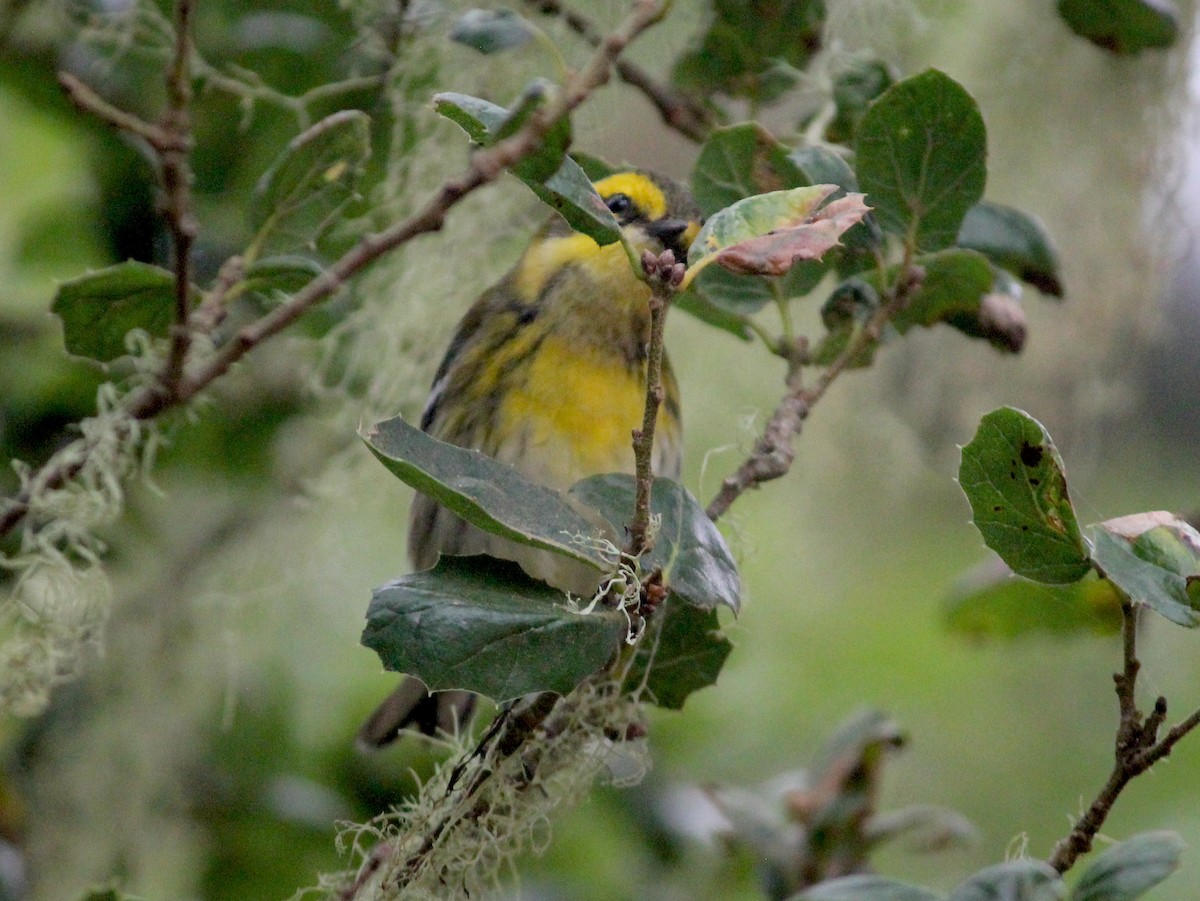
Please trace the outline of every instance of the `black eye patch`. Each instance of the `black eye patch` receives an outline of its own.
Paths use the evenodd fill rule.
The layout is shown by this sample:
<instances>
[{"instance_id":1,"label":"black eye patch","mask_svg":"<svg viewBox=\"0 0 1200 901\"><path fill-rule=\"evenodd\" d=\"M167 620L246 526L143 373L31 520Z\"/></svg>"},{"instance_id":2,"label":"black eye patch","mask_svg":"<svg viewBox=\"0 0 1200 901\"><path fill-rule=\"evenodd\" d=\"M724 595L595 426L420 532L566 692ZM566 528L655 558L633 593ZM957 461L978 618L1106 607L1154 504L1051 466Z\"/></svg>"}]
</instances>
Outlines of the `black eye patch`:
<instances>
[{"instance_id":1,"label":"black eye patch","mask_svg":"<svg viewBox=\"0 0 1200 901\"><path fill-rule=\"evenodd\" d=\"M611 212L619 218L629 216L634 210L634 206L630 198L626 195L621 193L610 195L606 200L606 204Z\"/></svg>"}]
</instances>

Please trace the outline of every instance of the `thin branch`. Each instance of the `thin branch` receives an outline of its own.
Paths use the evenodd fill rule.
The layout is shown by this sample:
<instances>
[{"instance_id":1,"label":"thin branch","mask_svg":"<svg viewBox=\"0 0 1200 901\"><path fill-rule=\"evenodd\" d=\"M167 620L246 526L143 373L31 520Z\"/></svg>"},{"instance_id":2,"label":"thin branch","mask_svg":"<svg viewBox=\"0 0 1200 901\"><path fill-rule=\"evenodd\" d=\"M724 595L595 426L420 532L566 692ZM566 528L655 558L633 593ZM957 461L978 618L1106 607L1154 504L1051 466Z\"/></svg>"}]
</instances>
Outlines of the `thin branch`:
<instances>
[{"instance_id":1,"label":"thin branch","mask_svg":"<svg viewBox=\"0 0 1200 901\"><path fill-rule=\"evenodd\" d=\"M746 490L785 475L794 463L795 451L793 444L812 408L825 394L836 379L879 339L886 324L906 306L925 275L920 268L910 265L901 269L902 274L890 297L849 341L844 349L824 371L811 388L804 388L801 379L807 349L800 345L792 348L786 380L787 392L777 406L751 452L734 473L723 481L721 488L705 510L710 520L717 521Z\"/></svg>"},{"instance_id":2,"label":"thin branch","mask_svg":"<svg viewBox=\"0 0 1200 901\"><path fill-rule=\"evenodd\" d=\"M1091 851L1094 840L1126 785L1170 754L1175 744L1200 724L1200 709L1175 726L1159 742L1158 732L1167 715L1166 698L1159 697L1151 714L1143 719L1135 699L1136 682L1140 667L1136 647L1137 613L1135 606L1126 598L1122 603L1123 625L1123 671L1114 675L1115 688L1118 699L1119 719L1115 742L1113 769L1099 793L1068 834L1055 845L1048 864L1061 874L1072 868L1078 857Z\"/></svg>"},{"instance_id":3,"label":"thin branch","mask_svg":"<svg viewBox=\"0 0 1200 901\"><path fill-rule=\"evenodd\" d=\"M653 481L653 452L657 416L665 394L662 382L662 367L664 352L664 328L671 297L684 275L684 264L675 262L674 254L669 249L660 256L647 252L640 261L651 290L649 302L650 328L647 352L646 396L641 427L633 432L633 447L635 458L635 502L632 520L628 528L629 538L627 552L630 557L637 557L647 549L650 520L650 504Z\"/></svg>"},{"instance_id":4,"label":"thin branch","mask_svg":"<svg viewBox=\"0 0 1200 901\"><path fill-rule=\"evenodd\" d=\"M625 59L616 61L615 71L622 80L641 91L656 108L665 124L695 142L703 142L715 124L709 110L686 94L671 86L660 82L639 66ZM544 14L558 16L574 31L594 46L599 46L603 36L593 22L585 16L564 6L559 0L524 0L527 4Z\"/></svg>"},{"instance_id":5,"label":"thin branch","mask_svg":"<svg viewBox=\"0 0 1200 901\"><path fill-rule=\"evenodd\" d=\"M170 137L160 125L146 122L135 115L113 106L83 81L71 73L63 71L57 77L60 85L73 105L81 111L94 116L112 127L143 139L158 153L164 152L170 146Z\"/></svg>"},{"instance_id":6,"label":"thin branch","mask_svg":"<svg viewBox=\"0 0 1200 901\"><path fill-rule=\"evenodd\" d=\"M608 80L613 63L631 41L662 18L666 8L653 0L637 0L630 15L605 39L588 63L565 86L560 95L509 138L473 154L464 174L445 183L419 212L383 231L363 239L285 303L236 333L214 356L193 371L184 373L172 391L159 384L133 390L124 403L125 413L134 420L153 419L166 410L191 400L261 343L286 328L316 304L330 297L350 279L379 257L422 234L440 229L449 210L471 192L495 180L509 167L535 151L554 124L572 112ZM82 469L84 460L76 458L48 462L19 493L4 501L5 508L0 515L0 538L15 528L28 514L35 484L44 490L59 488ZM117 124L107 110L96 114L111 124ZM155 128L147 126L147 134L158 134Z\"/></svg>"},{"instance_id":7,"label":"thin branch","mask_svg":"<svg viewBox=\"0 0 1200 901\"><path fill-rule=\"evenodd\" d=\"M177 0L174 54L166 80L168 101L161 125L163 131L170 139L166 148L160 151L162 179L164 193L163 212L174 250L175 302L173 322L170 332L170 343L161 381L162 391L173 394L177 391L192 339L190 324L191 274L191 251L198 229L192 210L191 189L192 173L190 161L192 138L190 107L192 97L189 55L192 11L191 0Z\"/></svg>"}]
</instances>

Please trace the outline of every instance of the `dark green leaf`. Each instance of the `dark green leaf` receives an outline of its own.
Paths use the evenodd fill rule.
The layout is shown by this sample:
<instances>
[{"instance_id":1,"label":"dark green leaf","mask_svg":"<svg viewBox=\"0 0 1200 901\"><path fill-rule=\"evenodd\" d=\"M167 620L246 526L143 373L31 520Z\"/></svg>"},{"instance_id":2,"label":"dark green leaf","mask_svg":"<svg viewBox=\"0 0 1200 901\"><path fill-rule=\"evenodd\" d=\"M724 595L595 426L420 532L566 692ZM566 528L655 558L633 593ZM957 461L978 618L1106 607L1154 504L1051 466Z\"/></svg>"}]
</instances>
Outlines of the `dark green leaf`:
<instances>
[{"instance_id":1,"label":"dark green leaf","mask_svg":"<svg viewBox=\"0 0 1200 901\"><path fill-rule=\"evenodd\" d=\"M857 177L845 159L837 153L825 146L815 145L797 148L790 153L789 158L800 171L804 180L801 184L836 184L843 192L852 193L859 191Z\"/></svg>"},{"instance_id":2,"label":"dark green leaf","mask_svg":"<svg viewBox=\"0 0 1200 901\"><path fill-rule=\"evenodd\" d=\"M78 901L140 901L141 896L135 896L115 888L111 887L105 888L94 888L85 892Z\"/></svg>"},{"instance_id":3,"label":"dark green leaf","mask_svg":"<svg viewBox=\"0 0 1200 901\"><path fill-rule=\"evenodd\" d=\"M133 329L141 329L154 337L166 337L174 317L175 276L165 269L135 261L129 261L62 282L51 305L51 311L63 321L65 349L72 354L107 363L126 354L125 336Z\"/></svg>"},{"instance_id":4,"label":"dark green leaf","mask_svg":"<svg viewBox=\"0 0 1200 901\"><path fill-rule=\"evenodd\" d=\"M938 70L931 70L893 85L870 107L859 126L856 149L856 169L859 183L882 228L911 241L920 250L937 250L953 245L966 212L982 197L986 178L986 130L976 102L959 84Z\"/></svg>"},{"instance_id":5,"label":"dark green leaf","mask_svg":"<svg viewBox=\"0 0 1200 901\"><path fill-rule=\"evenodd\" d=\"M513 11L504 9L496 10L472 9L462 14L454 24L449 35L452 40L470 47L484 54L490 54L520 47L529 42L536 33L532 25Z\"/></svg>"},{"instance_id":6,"label":"dark green leaf","mask_svg":"<svg viewBox=\"0 0 1200 901\"><path fill-rule=\"evenodd\" d=\"M594 189L583 169L573 160L563 155L570 138L569 125L565 131L561 124L552 134L546 154L536 154L513 170L543 201L561 214L574 229L591 237L602 245L614 243L620 238L619 224ZM486 146L493 143L506 133L505 123L510 122L509 110L482 99L455 93L441 93L434 97L435 109L464 129L474 142ZM548 161L558 159L557 169L546 177L541 177Z\"/></svg>"},{"instance_id":7,"label":"dark green leaf","mask_svg":"<svg viewBox=\"0 0 1200 901\"><path fill-rule=\"evenodd\" d=\"M640 643L624 685L630 692L644 685L646 699L663 708L677 710L682 708L686 699L692 693L714 683L733 645L720 633L716 610L705 611L668 597L661 608L657 611Z\"/></svg>"},{"instance_id":8,"label":"dark green leaf","mask_svg":"<svg viewBox=\"0 0 1200 901\"><path fill-rule=\"evenodd\" d=\"M563 607L564 594L527 576L516 564L483 556L442 558L433 570L407 575L374 591L361 643L378 654L386 668L418 677L431 690L466 689L502 702L533 692L548 691L565 694L607 663L626 636L627 618L620 612L600 609L584 615Z\"/></svg>"},{"instance_id":9,"label":"dark green leaf","mask_svg":"<svg viewBox=\"0 0 1200 901\"><path fill-rule=\"evenodd\" d=\"M322 265L313 258L300 255L285 255L258 259L247 269L244 279L246 290L266 294L277 292L289 294L299 290L324 271Z\"/></svg>"},{"instance_id":10,"label":"dark green leaf","mask_svg":"<svg viewBox=\"0 0 1200 901\"><path fill-rule=\"evenodd\" d=\"M719 266L708 266L695 280L688 291L682 295L675 305L703 319L707 310L713 310L716 316L729 316L730 330L742 337L750 337L743 317L752 315L769 303L801 297L811 292L824 276L827 267L819 261L802 261L793 266L783 277L766 277L735 274ZM720 320L714 323L724 327Z\"/></svg>"},{"instance_id":11,"label":"dark green leaf","mask_svg":"<svg viewBox=\"0 0 1200 901\"><path fill-rule=\"evenodd\" d=\"M859 124L869 105L896 81L892 66L885 61L875 58L850 57L840 62L832 72L833 85L832 96L836 111L835 116L825 129L825 136L828 141L846 144L852 143Z\"/></svg>"},{"instance_id":12,"label":"dark green leaf","mask_svg":"<svg viewBox=\"0 0 1200 901\"><path fill-rule=\"evenodd\" d=\"M1057 7L1060 15L1074 32L1100 47L1118 54L1133 54L1145 49L1167 48L1175 44L1179 35L1178 13L1174 5L1166 0L1058 0Z\"/></svg>"},{"instance_id":13,"label":"dark green leaf","mask_svg":"<svg viewBox=\"0 0 1200 901\"><path fill-rule=\"evenodd\" d=\"M1187 523L1168 513L1151 513L1119 518L1088 527L1093 546L1092 559L1103 574L1133 601L1145 604L1171 621L1187 627L1200 626L1200 616L1188 591L1190 579L1200 576L1200 535Z\"/></svg>"},{"instance_id":14,"label":"dark green leaf","mask_svg":"<svg viewBox=\"0 0 1200 901\"><path fill-rule=\"evenodd\" d=\"M706 94L718 92L768 102L778 98L795 83L798 70L802 70L819 47L826 12L824 0L715 0L713 20L698 42L678 60L673 74L674 80L682 87Z\"/></svg>"},{"instance_id":15,"label":"dark green leaf","mask_svg":"<svg viewBox=\"0 0 1200 901\"><path fill-rule=\"evenodd\" d=\"M855 875L828 880L795 895L789 896L788 901L939 901L941 896L930 890L875 875Z\"/></svg>"},{"instance_id":16,"label":"dark green leaf","mask_svg":"<svg viewBox=\"0 0 1200 901\"><path fill-rule=\"evenodd\" d=\"M1137 835L1108 849L1091 862L1074 887L1070 901L1133 901L1164 880L1178 869L1185 844L1175 832L1159 831Z\"/></svg>"},{"instance_id":17,"label":"dark green leaf","mask_svg":"<svg viewBox=\"0 0 1200 901\"><path fill-rule=\"evenodd\" d=\"M950 322L957 316L978 314L983 297L989 292L993 284L993 273L987 259L974 251L953 249L915 257L913 263L925 271L917 290L913 294L908 304L891 322L901 334L914 326L929 327L941 322ZM888 281L894 281L897 272L893 269L888 272Z\"/></svg>"},{"instance_id":18,"label":"dark green leaf","mask_svg":"<svg viewBox=\"0 0 1200 901\"><path fill-rule=\"evenodd\" d=\"M711 610L721 604L737 612L740 607L741 582L736 566L720 533L699 504L681 484L668 479L659 478L654 481L651 496L651 514L662 518L654 546L641 557L641 572L648 574L659 568L663 571L665 583L673 594L690 605L703 610ZM615 523L625 522L634 508L635 479L627 474L608 474L588 478L573 486L568 493Z\"/></svg>"},{"instance_id":19,"label":"dark green leaf","mask_svg":"<svg viewBox=\"0 0 1200 901\"><path fill-rule=\"evenodd\" d=\"M570 156L579 166L592 183L623 170L623 168L614 165L599 157L579 151L571 151Z\"/></svg>"},{"instance_id":20,"label":"dark green leaf","mask_svg":"<svg viewBox=\"0 0 1200 901\"><path fill-rule=\"evenodd\" d=\"M1059 261L1051 240L1043 224L1035 218L1015 209L982 200L967 211L958 235L957 245L983 253L994 263L1049 295L1061 297L1063 293Z\"/></svg>"},{"instance_id":21,"label":"dark green leaf","mask_svg":"<svg viewBox=\"0 0 1200 901\"><path fill-rule=\"evenodd\" d=\"M866 280L851 278L836 287L822 307L821 313L823 323L829 331L813 349L811 353L812 363L826 367L843 354L851 341L856 337L879 306L879 298L876 288ZM871 364L879 342L872 341L848 364L850 368L860 368Z\"/></svg>"},{"instance_id":22,"label":"dark green leaf","mask_svg":"<svg viewBox=\"0 0 1200 901\"><path fill-rule=\"evenodd\" d=\"M567 157L563 161L558 171L543 183L527 180L526 183L542 201L561 214L574 230L590 236L601 245L612 244L620 239L620 228L615 218L593 187L588 177L576 162Z\"/></svg>"},{"instance_id":23,"label":"dark green leaf","mask_svg":"<svg viewBox=\"0 0 1200 901\"><path fill-rule=\"evenodd\" d=\"M1026 859L1010 861L989 867L976 873L952 891L946 901L1059 901L1067 896L1067 891L1058 873L1043 861Z\"/></svg>"},{"instance_id":24,"label":"dark green leaf","mask_svg":"<svg viewBox=\"0 0 1200 901\"><path fill-rule=\"evenodd\" d=\"M256 234L255 242L258 252L280 252L312 245L331 226L345 206L354 198L358 181L370 156L370 118L359 110L342 110L324 118L292 140L259 180L250 203L250 222Z\"/></svg>"},{"instance_id":25,"label":"dark green leaf","mask_svg":"<svg viewBox=\"0 0 1200 901\"><path fill-rule=\"evenodd\" d=\"M1083 539L1068 493L1062 461L1048 433L1040 423L1020 410L1005 406L984 416L972 441L963 448L958 480L971 505L975 523L986 543L1018 574L1042 583L1061 584L1077 581L1090 570L1089 550Z\"/></svg>"},{"instance_id":26,"label":"dark green leaf","mask_svg":"<svg viewBox=\"0 0 1200 901\"><path fill-rule=\"evenodd\" d=\"M745 341L752 340L752 332L745 316L727 311L713 301L716 297L710 297L703 293L703 282L709 276L723 273L730 279L749 282L757 280L753 277L745 276L735 276L718 267L710 267L696 281L689 290L679 296L673 305L710 325L728 332ZM727 294L723 291L717 291L717 295L733 304L736 296Z\"/></svg>"},{"instance_id":27,"label":"dark green leaf","mask_svg":"<svg viewBox=\"0 0 1200 901\"><path fill-rule=\"evenodd\" d=\"M1035 634L1114 634L1119 631L1122 619L1120 597L1111 584L1090 574L1079 581L1064 585L1048 585L1016 576L998 560L984 565L955 589L946 606L946 620L950 629L973 639L1010 639Z\"/></svg>"},{"instance_id":28,"label":"dark green leaf","mask_svg":"<svg viewBox=\"0 0 1200 901\"><path fill-rule=\"evenodd\" d=\"M477 451L464 449L437 440L398 417L378 423L362 437L376 457L405 483L422 492L482 530L520 543L553 551L607 570L611 564L587 542L573 542L572 535L592 536L608 527L606 523L590 520L568 503L562 494L523 477L515 469Z\"/></svg>"},{"instance_id":29,"label":"dark green leaf","mask_svg":"<svg viewBox=\"0 0 1200 901\"><path fill-rule=\"evenodd\" d=\"M757 123L747 123L714 130L706 140L693 169L691 183L695 200L706 217L750 196L821 183L809 180L789 155L789 150Z\"/></svg>"}]
</instances>

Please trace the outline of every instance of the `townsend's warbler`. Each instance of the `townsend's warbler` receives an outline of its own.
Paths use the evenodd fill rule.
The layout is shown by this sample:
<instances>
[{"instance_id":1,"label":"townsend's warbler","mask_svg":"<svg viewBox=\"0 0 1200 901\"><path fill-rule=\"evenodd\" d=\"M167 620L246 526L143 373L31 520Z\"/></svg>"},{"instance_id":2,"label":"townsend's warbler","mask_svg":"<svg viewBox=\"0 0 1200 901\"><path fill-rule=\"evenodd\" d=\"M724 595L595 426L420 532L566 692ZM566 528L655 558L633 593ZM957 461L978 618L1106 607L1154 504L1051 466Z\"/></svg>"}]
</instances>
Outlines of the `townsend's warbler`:
<instances>
[{"instance_id":1,"label":"townsend's warbler","mask_svg":"<svg viewBox=\"0 0 1200 901\"><path fill-rule=\"evenodd\" d=\"M650 290L633 272L627 254L618 242L601 247L591 238L575 232L557 215L539 230L513 269L476 301L461 321L438 370L421 422L422 429L440 440L481 451L516 468L527 477L563 491L581 479L600 473L633 471L631 432L640 425L645 396ZM467 555L484 553L518 562L531 576L588 598L599 584L594 570L549 552L530 549L480 531L420 493L411 510L408 548L413 566L420 571L434 566L440 554ZM671 249L680 261L699 228L699 211L686 191L658 175L629 170L602 179L594 184L637 252ZM458 690L428 694L419 680L408 678L372 715L358 735L366 747L385 746L410 724L427 733L452 730L469 715L474 696ZM664 398L656 426L653 465L657 475L678 478L682 456L678 386L664 359Z\"/></svg>"}]
</instances>

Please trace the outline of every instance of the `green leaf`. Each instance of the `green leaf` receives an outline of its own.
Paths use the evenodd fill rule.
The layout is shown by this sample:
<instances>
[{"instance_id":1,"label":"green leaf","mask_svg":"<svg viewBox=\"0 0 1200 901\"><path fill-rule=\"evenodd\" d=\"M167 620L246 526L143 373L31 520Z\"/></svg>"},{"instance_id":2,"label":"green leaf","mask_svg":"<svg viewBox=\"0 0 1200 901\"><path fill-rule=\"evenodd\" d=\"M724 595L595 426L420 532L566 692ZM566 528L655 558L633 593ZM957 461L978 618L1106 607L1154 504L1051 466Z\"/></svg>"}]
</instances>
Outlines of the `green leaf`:
<instances>
[{"instance_id":1,"label":"green leaf","mask_svg":"<svg viewBox=\"0 0 1200 901\"><path fill-rule=\"evenodd\" d=\"M854 875L827 880L798 894L789 896L788 901L940 901L941 896L930 890L875 875Z\"/></svg>"},{"instance_id":2,"label":"green leaf","mask_svg":"<svg viewBox=\"0 0 1200 901\"><path fill-rule=\"evenodd\" d=\"M549 138L551 146L543 153L536 154L514 168L513 172L533 190L541 200L560 213L575 230L591 237L603 246L620 240L620 228L615 218L594 189L590 180L578 163L564 155L570 139L569 127L561 123ZM515 129L505 126L514 119L505 108L479 98L457 93L442 93L434 96L434 106L438 112L463 128L474 142L487 147ZM548 163L555 160L557 168L544 176ZM528 106L531 91L527 90L524 103Z\"/></svg>"},{"instance_id":3,"label":"green leaf","mask_svg":"<svg viewBox=\"0 0 1200 901\"><path fill-rule=\"evenodd\" d=\"M1068 492L1062 461L1046 429L1025 412L1005 406L983 416L973 440L963 448L958 482L969 500L976 524L986 543L1018 574L1043 583L1062 584L1076 581L1090 570L1089 555Z\"/></svg>"},{"instance_id":4,"label":"green leaf","mask_svg":"<svg viewBox=\"0 0 1200 901\"><path fill-rule=\"evenodd\" d=\"M375 456L400 479L479 528L521 544L550 550L605 570L612 564L587 542L572 542L573 535L593 535L609 526L591 519L571 505L560 493L523 477L513 468L479 452L439 441L397 417L378 423L362 437Z\"/></svg>"},{"instance_id":5,"label":"green leaf","mask_svg":"<svg viewBox=\"0 0 1200 901\"><path fill-rule=\"evenodd\" d=\"M1179 36L1178 13L1175 6L1166 0L1057 0L1058 13L1075 33L1102 48L1117 54L1133 54L1145 49L1167 48L1175 44Z\"/></svg>"},{"instance_id":6,"label":"green leaf","mask_svg":"<svg viewBox=\"0 0 1200 901\"><path fill-rule=\"evenodd\" d=\"M601 245L612 244L620 239L620 227L612 213L594 189L583 169L574 161L567 156L563 161L558 171L543 183L523 179L541 200L559 213L575 231L588 235Z\"/></svg>"},{"instance_id":7,"label":"green leaf","mask_svg":"<svg viewBox=\"0 0 1200 901\"><path fill-rule=\"evenodd\" d=\"M706 218L742 199L756 195L819 183L809 180L789 155L789 150L756 122L715 129L704 143L693 169L691 184L694 198Z\"/></svg>"},{"instance_id":8,"label":"green leaf","mask_svg":"<svg viewBox=\"0 0 1200 901\"><path fill-rule=\"evenodd\" d=\"M879 296L875 286L860 278L850 278L836 287L822 306L821 313L823 323L829 331L812 350L811 359L817 365L828 366L844 353L849 344L879 307ZM848 363L849 368L861 368L871 364L879 344L876 340L868 343L858 355Z\"/></svg>"},{"instance_id":9,"label":"green leaf","mask_svg":"<svg viewBox=\"0 0 1200 901\"><path fill-rule=\"evenodd\" d=\"M1070 901L1133 901L1164 880L1178 869L1185 844L1175 832L1159 831L1137 835L1108 849L1092 861L1075 885Z\"/></svg>"},{"instance_id":10,"label":"green leaf","mask_svg":"<svg viewBox=\"0 0 1200 901\"><path fill-rule=\"evenodd\" d=\"M597 156L579 151L571 151L570 156L579 166L591 182L595 182L623 170L623 167L616 166Z\"/></svg>"},{"instance_id":11,"label":"green leaf","mask_svg":"<svg viewBox=\"0 0 1200 901\"><path fill-rule=\"evenodd\" d=\"M846 193L858 192L859 188L857 178L853 170L843 157L827 147L819 145L798 147L790 152L789 158L800 171L804 179L802 183L813 184L835 184Z\"/></svg>"},{"instance_id":12,"label":"green leaf","mask_svg":"<svg viewBox=\"0 0 1200 901\"><path fill-rule=\"evenodd\" d=\"M1171 621L1187 627L1200 626L1199 600L1188 587L1200 583L1200 533L1182 520L1169 513L1152 513L1114 519L1088 527L1093 547L1092 559L1100 571L1134 602L1144 604Z\"/></svg>"},{"instance_id":13,"label":"green leaf","mask_svg":"<svg viewBox=\"0 0 1200 901\"><path fill-rule=\"evenodd\" d=\"M804 68L819 47L826 13L825 0L716 0L713 4L714 17L704 34L676 63L672 78L682 87L705 94L720 92L731 96L752 98L761 103L768 103L780 97L796 82L798 71Z\"/></svg>"},{"instance_id":14,"label":"green leaf","mask_svg":"<svg viewBox=\"0 0 1200 901\"><path fill-rule=\"evenodd\" d=\"M1037 219L1018 210L983 200L967 210L956 241L959 246L979 251L995 264L1049 295L1061 298L1063 293L1058 256L1045 226Z\"/></svg>"},{"instance_id":15,"label":"green leaf","mask_svg":"<svg viewBox=\"0 0 1200 901\"><path fill-rule=\"evenodd\" d=\"M484 99L455 92L444 92L434 95L433 103L435 111L456 124L465 131L473 142L486 146L493 142L494 132L510 117L507 109Z\"/></svg>"},{"instance_id":16,"label":"green leaf","mask_svg":"<svg viewBox=\"0 0 1200 901\"><path fill-rule=\"evenodd\" d=\"M745 318L752 315L763 307L778 300L789 300L809 294L824 277L826 267L818 261L800 261L781 277L753 276L733 273L720 266L709 266L696 277L688 291L681 295L674 305L712 324L726 329L743 338L750 338L750 333Z\"/></svg>"},{"instance_id":17,"label":"green leaf","mask_svg":"<svg viewBox=\"0 0 1200 901\"><path fill-rule=\"evenodd\" d=\"M89 273L60 284L50 309L63 323L65 349L71 354L104 362L126 355L125 335L133 329L142 329L153 337L166 337L174 318L175 275L165 269L136 261L127 262ZM198 295L193 290L193 302Z\"/></svg>"},{"instance_id":18,"label":"green leaf","mask_svg":"<svg viewBox=\"0 0 1200 901\"><path fill-rule=\"evenodd\" d=\"M856 173L882 228L913 242L918 250L938 250L954 244L966 211L982 197L986 178L986 130L976 102L964 88L940 71L932 69L894 85L873 103L859 125L856 148Z\"/></svg>"},{"instance_id":19,"label":"green leaf","mask_svg":"<svg viewBox=\"0 0 1200 901\"><path fill-rule=\"evenodd\" d=\"M86 891L79 899L79 901L140 901L142 896L135 896L113 887L106 887L104 888L94 888Z\"/></svg>"},{"instance_id":20,"label":"green leaf","mask_svg":"<svg viewBox=\"0 0 1200 901\"><path fill-rule=\"evenodd\" d=\"M293 139L260 179L251 198L249 210L251 226L256 233L255 246L261 252L276 253L313 245L336 220L343 208L355 197L357 184L371 153L369 115L357 110L342 110L326 117Z\"/></svg>"},{"instance_id":21,"label":"green leaf","mask_svg":"<svg viewBox=\"0 0 1200 901\"><path fill-rule=\"evenodd\" d=\"M600 609L584 615L565 608L563 593L525 575L518 565L484 556L442 558L432 570L411 574L375 589L361 643L376 652L387 669L416 676L431 690L465 689L502 702L533 692L548 691L565 694L608 662L626 635L627 620L623 613Z\"/></svg>"},{"instance_id":22,"label":"green leaf","mask_svg":"<svg viewBox=\"0 0 1200 901\"><path fill-rule=\"evenodd\" d=\"M627 691L633 691L644 685L645 698L661 708L681 710L689 694L715 683L725 661L732 649L732 644L720 633L716 610L705 611L669 597L651 620L646 634L641 639L633 662L624 682Z\"/></svg>"},{"instance_id":23,"label":"green leaf","mask_svg":"<svg viewBox=\"0 0 1200 901\"><path fill-rule=\"evenodd\" d=\"M835 143L852 144L863 115L870 104L895 82L895 75L890 64L880 59L872 57L851 57L841 61L831 73L833 82L832 97L836 111L835 116L825 129L825 139Z\"/></svg>"},{"instance_id":24,"label":"green leaf","mask_svg":"<svg viewBox=\"0 0 1200 901\"><path fill-rule=\"evenodd\" d=\"M535 37L536 31L529 22L514 12L506 9L496 10L473 9L465 12L456 20L449 33L450 39L474 49L484 54L491 54L523 46Z\"/></svg>"},{"instance_id":25,"label":"green leaf","mask_svg":"<svg viewBox=\"0 0 1200 901\"><path fill-rule=\"evenodd\" d=\"M993 272L986 258L971 250L950 249L916 257L912 262L923 269L925 274L906 307L892 319L892 324L901 334L914 326L930 327L938 323L949 322L960 316L978 314L981 301L993 285ZM888 270L888 281L892 282L897 276L897 269Z\"/></svg>"},{"instance_id":26,"label":"green leaf","mask_svg":"<svg viewBox=\"0 0 1200 901\"><path fill-rule=\"evenodd\" d=\"M1010 861L989 867L976 873L954 889L946 901L1033 901L1059 901L1067 896L1066 889L1058 873L1043 861L1026 859Z\"/></svg>"},{"instance_id":27,"label":"green leaf","mask_svg":"<svg viewBox=\"0 0 1200 901\"><path fill-rule=\"evenodd\" d=\"M711 610L722 604L737 613L740 608L741 583L737 568L722 536L699 503L682 485L669 479L654 479L651 495L651 514L661 518L654 546L641 557L641 572L648 574L659 568L663 571L664 581L673 594L688 604L703 610ZM612 523L623 523L634 509L635 479L628 474L608 474L591 477L575 484L568 494L601 513Z\"/></svg>"},{"instance_id":28,"label":"green leaf","mask_svg":"<svg viewBox=\"0 0 1200 901\"><path fill-rule=\"evenodd\" d=\"M999 561L993 561L967 577L948 600L945 611L947 625L952 630L973 639L1010 639L1036 634L1117 634L1122 621L1120 597L1111 583L1089 574L1077 582L1064 585L1049 585L1018 577Z\"/></svg>"},{"instance_id":29,"label":"green leaf","mask_svg":"<svg viewBox=\"0 0 1200 901\"><path fill-rule=\"evenodd\" d=\"M277 292L290 294L301 289L324 271L324 267L316 260L310 257L295 254L269 257L257 260L247 269L243 280L246 290L266 294Z\"/></svg>"}]
</instances>

